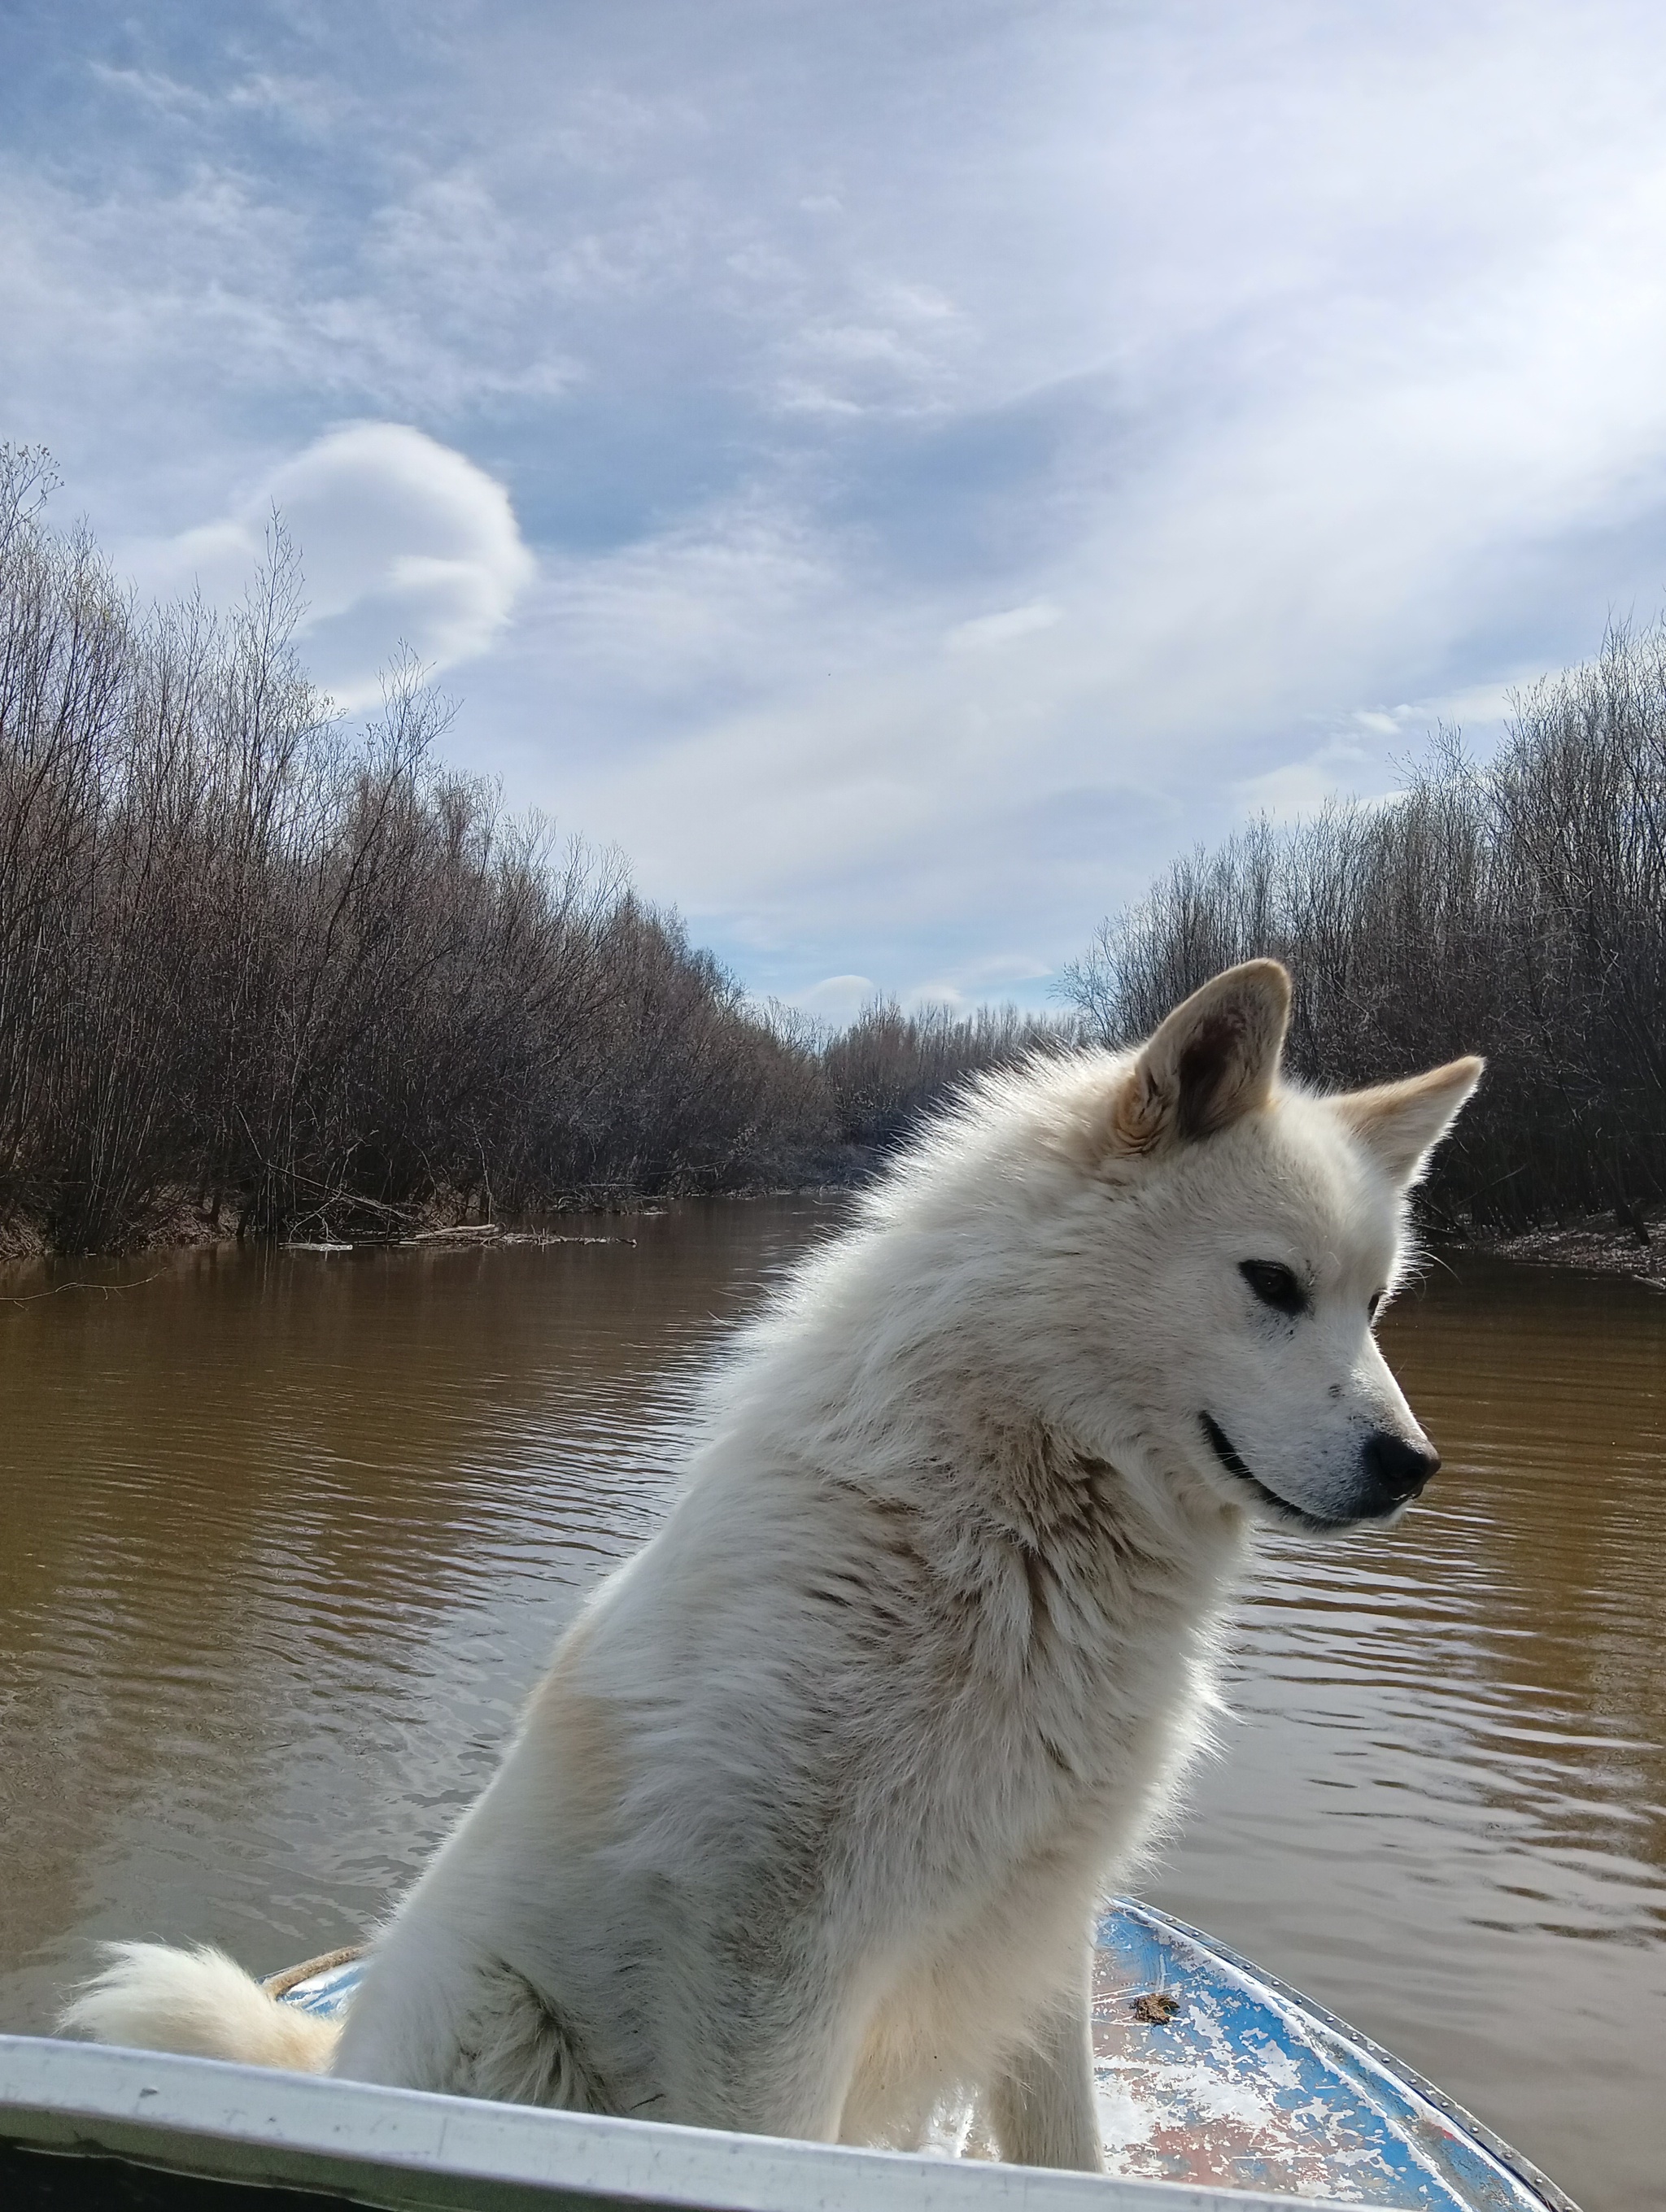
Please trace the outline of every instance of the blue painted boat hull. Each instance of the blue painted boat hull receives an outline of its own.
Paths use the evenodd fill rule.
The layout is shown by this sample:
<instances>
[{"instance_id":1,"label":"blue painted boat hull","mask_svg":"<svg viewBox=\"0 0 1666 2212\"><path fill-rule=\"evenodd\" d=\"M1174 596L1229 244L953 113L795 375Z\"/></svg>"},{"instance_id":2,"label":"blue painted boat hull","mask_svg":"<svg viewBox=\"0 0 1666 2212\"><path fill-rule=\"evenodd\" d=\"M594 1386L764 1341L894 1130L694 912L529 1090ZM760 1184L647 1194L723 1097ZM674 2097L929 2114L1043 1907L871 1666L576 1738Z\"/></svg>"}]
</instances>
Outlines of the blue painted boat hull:
<instances>
[{"instance_id":1,"label":"blue painted boat hull","mask_svg":"<svg viewBox=\"0 0 1666 2212\"><path fill-rule=\"evenodd\" d=\"M1568 2197L1478 2122L1365 2037L1199 1931L1145 1904L1120 1899L1098 1926L1094 2016L1096 2066L1108 2166L1118 2174L1334 2198L1343 2203L1420 2212L1575 2212Z\"/></svg>"}]
</instances>

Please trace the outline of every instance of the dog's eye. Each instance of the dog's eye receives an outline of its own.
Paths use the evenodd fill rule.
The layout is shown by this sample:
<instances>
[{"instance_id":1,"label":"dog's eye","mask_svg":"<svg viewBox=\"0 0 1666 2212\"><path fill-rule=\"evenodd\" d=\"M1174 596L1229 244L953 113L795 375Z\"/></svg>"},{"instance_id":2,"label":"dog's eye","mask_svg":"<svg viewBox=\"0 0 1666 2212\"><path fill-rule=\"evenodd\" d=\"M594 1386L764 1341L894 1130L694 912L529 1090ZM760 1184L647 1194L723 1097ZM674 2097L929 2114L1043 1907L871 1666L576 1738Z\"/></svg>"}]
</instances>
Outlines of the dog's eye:
<instances>
[{"instance_id":1,"label":"dog's eye","mask_svg":"<svg viewBox=\"0 0 1666 2212\"><path fill-rule=\"evenodd\" d=\"M1280 1263L1248 1260L1239 1264L1239 1273L1260 1302L1278 1311L1293 1316L1307 1310L1308 1296L1292 1269Z\"/></svg>"}]
</instances>

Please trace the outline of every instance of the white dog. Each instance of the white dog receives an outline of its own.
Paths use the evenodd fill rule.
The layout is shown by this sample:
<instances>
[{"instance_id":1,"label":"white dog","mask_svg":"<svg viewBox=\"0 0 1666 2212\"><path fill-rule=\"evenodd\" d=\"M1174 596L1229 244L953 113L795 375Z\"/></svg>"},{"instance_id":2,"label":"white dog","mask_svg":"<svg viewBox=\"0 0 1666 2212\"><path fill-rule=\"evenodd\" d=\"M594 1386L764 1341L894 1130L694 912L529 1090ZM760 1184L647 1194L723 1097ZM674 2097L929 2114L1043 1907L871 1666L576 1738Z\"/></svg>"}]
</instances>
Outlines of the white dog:
<instances>
[{"instance_id":1,"label":"white dog","mask_svg":"<svg viewBox=\"0 0 1666 2212\"><path fill-rule=\"evenodd\" d=\"M1405 1193L1480 1077L1476 1059L1351 1096L1317 1097L1278 1078L1290 987L1281 967L1258 960L1216 977L1134 1053L1080 1052L988 1079L909 1151L845 1233L806 1262L710 1387L708 1431L681 1502L649 1545L601 1587L560 1648L497 1775L380 1933L342 2032L277 2005L220 1954L125 1945L65 2019L94 2036L397 2084L784 2136L910 2145L946 2100L971 2095L1006 2159L1085 2169L1101 2165L1088 2037L1088 1969L1094 1908L1152 1827L1200 1730L1217 1624L1257 1523L1315 1533L1394 1521L1438 1465L1371 1338L1371 1321L1400 1269Z\"/></svg>"}]
</instances>

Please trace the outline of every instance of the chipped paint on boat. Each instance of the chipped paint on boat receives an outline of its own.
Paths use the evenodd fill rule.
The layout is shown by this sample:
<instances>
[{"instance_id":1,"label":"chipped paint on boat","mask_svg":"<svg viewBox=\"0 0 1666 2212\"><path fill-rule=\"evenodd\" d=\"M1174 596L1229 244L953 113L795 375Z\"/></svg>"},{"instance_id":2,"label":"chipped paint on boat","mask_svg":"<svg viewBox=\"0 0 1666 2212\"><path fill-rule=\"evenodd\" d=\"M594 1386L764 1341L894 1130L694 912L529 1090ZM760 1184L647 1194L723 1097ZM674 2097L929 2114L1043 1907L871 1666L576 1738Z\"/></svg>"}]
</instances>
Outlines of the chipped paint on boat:
<instances>
[{"instance_id":1,"label":"chipped paint on boat","mask_svg":"<svg viewBox=\"0 0 1666 2212\"><path fill-rule=\"evenodd\" d=\"M1366 2038L1197 1930L1146 1905L1122 1899L1101 1920L1095 1966L1094 2044L1102 2124L1110 2171L1125 2176L1282 2191L1402 2212L1573 2212L1568 2198L1488 2130Z\"/></svg>"},{"instance_id":2,"label":"chipped paint on boat","mask_svg":"<svg viewBox=\"0 0 1666 2212\"><path fill-rule=\"evenodd\" d=\"M1093 2034L1099 2107L1109 2172L1125 2179L1170 2181L1406 2212L1576 2212L1570 2200L1487 2130L1367 2039L1200 1932L1146 1904L1119 1899L1099 1922L1094 1977ZM362 1971L359 1959L340 1957L283 1989L283 2001L328 2018L343 2010Z\"/></svg>"}]
</instances>

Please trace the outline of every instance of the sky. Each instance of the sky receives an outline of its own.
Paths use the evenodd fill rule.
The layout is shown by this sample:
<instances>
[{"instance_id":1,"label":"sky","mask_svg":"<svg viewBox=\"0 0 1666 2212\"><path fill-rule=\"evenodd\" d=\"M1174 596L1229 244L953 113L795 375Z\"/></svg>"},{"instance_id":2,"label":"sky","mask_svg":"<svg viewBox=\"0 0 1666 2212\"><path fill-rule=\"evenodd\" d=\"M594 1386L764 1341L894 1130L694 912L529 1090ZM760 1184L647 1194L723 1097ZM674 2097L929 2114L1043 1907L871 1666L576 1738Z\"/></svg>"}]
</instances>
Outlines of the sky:
<instances>
[{"instance_id":1,"label":"sky","mask_svg":"<svg viewBox=\"0 0 1666 2212\"><path fill-rule=\"evenodd\" d=\"M628 860L643 896L676 907L751 989L842 1020L871 995L1047 1005L1060 968L1174 855L1253 817L1391 793L1438 722L1496 744L1513 688L1594 651L1610 618L1653 619L1666 597L1666 15L1657 4L1042 0L479 0L5 2L0 8L0 437L52 448L61 521L82 518L145 593L236 599L277 506L301 553L308 598L299 649L348 714L364 712L402 645L460 702L447 757Z\"/></svg>"}]
</instances>

